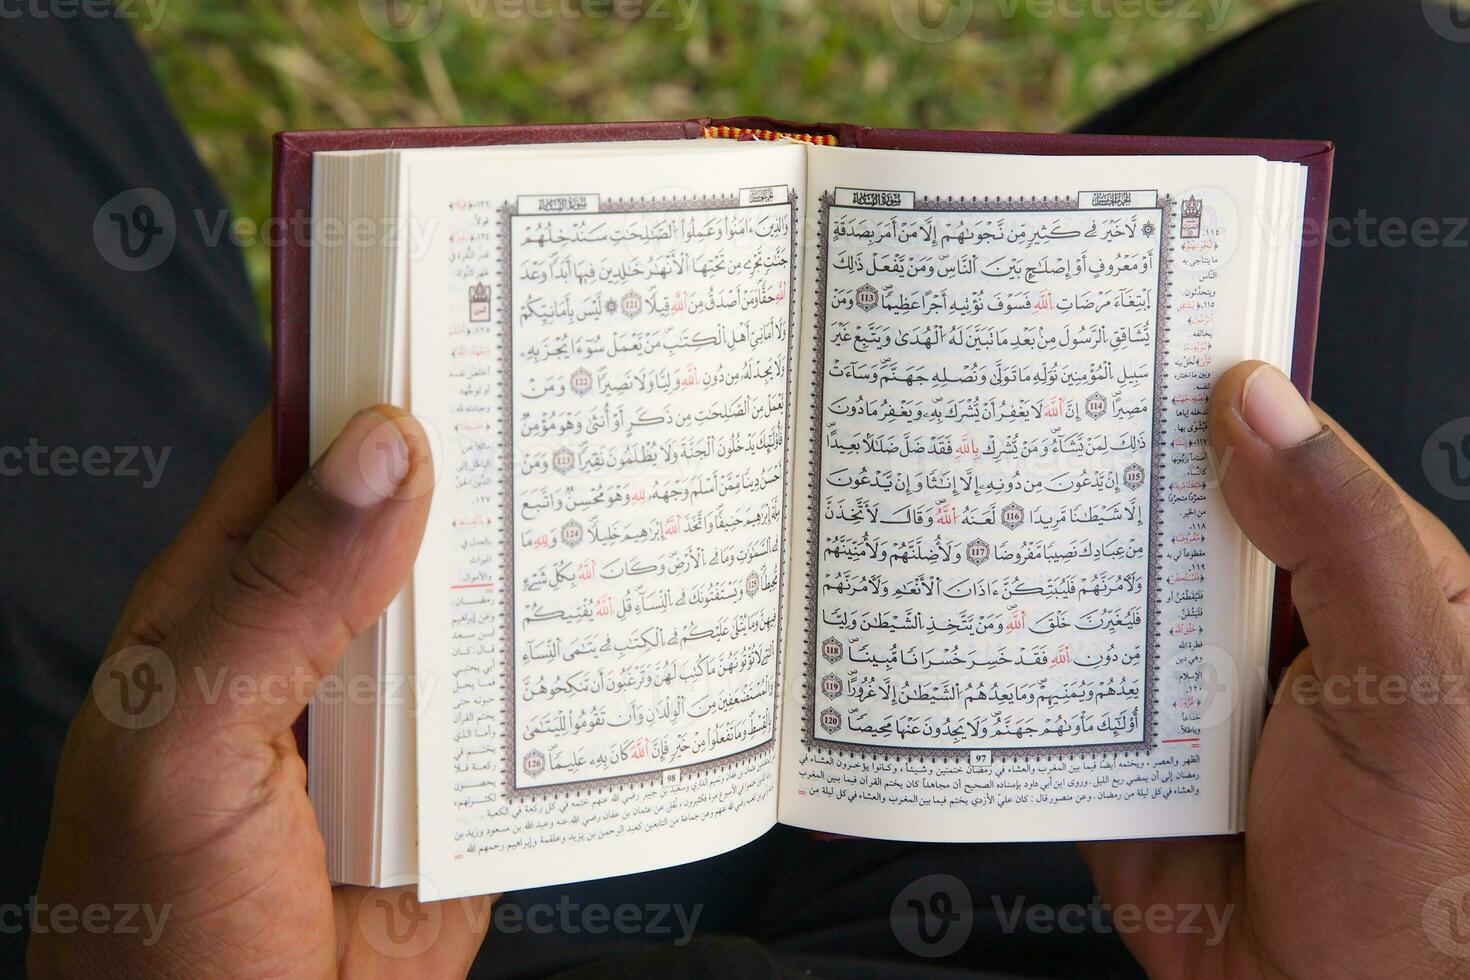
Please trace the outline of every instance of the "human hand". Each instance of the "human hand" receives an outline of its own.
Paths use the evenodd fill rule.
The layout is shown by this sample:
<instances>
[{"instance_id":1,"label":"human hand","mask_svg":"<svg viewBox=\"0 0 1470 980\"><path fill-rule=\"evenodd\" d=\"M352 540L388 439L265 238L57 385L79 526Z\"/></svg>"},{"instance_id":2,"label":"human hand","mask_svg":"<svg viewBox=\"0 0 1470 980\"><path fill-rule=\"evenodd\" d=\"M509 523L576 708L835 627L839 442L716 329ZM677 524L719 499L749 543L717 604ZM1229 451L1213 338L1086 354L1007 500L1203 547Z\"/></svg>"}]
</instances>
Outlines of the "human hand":
<instances>
[{"instance_id":1,"label":"human hand","mask_svg":"<svg viewBox=\"0 0 1470 980\"><path fill-rule=\"evenodd\" d=\"M1269 558L1292 573L1292 592L1310 644L1281 679L1250 778L1245 838L1101 842L1081 845L1105 904L1213 906L1216 919L1230 915L1222 940L1203 932L1135 932L1124 939L1150 975L1164 977L1450 976L1470 972L1470 947L1454 921L1470 888L1470 695L1464 686L1470 661L1470 557L1443 524L1398 489L1357 444L1319 410L1314 412L1276 370L1250 361L1230 370L1215 387L1210 409L1210 434L1226 502L1245 533Z\"/></svg>"},{"instance_id":2,"label":"human hand","mask_svg":"<svg viewBox=\"0 0 1470 980\"><path fill-rule=\"evenodd\" d=\"M316 466L278 505L271 494L269 418L257 417L228 457L183 533L147 568L127 604L87 701L72 723L64 748L37 900L48 905L146 904L160 931L152 937L108 931L36 932L27 951L31 971L39 975L334 976L464 976L489 923L489 901L416 906L412 889L333 888L291 727L319 679L334 667L351 638L375 622L409 575L425 526L433 478L426 438L412 418L393 408L377 408L355 416ZM386 910L403 909L420 920L435 911L436 941L402 948L387 933Z\"/></svg>"}]
</instances>

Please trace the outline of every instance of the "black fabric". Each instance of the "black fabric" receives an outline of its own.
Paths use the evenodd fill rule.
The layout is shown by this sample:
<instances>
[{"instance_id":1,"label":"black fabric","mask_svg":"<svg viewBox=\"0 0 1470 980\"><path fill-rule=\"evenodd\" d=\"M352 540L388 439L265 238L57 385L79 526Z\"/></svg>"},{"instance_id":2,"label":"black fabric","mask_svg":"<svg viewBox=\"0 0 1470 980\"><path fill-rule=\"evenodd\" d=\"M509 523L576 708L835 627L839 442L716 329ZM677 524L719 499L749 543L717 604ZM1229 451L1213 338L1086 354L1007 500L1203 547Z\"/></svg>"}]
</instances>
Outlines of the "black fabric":
<instances>
[{"instance_id":1,"label":"black fabric","mask_svg":"<svg viewBox=\"0 0 1470 980\"><path fill-rule=\"evenodd\" d=\"M167 107L122 19L27 16L0 27L0 316L4 316L0 448L146 447L169 455L155 486L135 456L139 476L42 475L30 464L0 479L5 507L0 537L0 634L5 645L0 700L7 731L0 904L23 905L34 890L59 746L128 589L147 561L177 532L234 437L268 397L265 353L237 248L218 238L223 202ZM1463 220L1470 135L1458 108L1470 81L1470 48L1432 30L1418 2L1373 1L1304 7L1271 21L1090 121L1085 131L1331 138L1339 145L1333 215L1350 219L1345 242L1328 248L1316 393L1406 487L1468 538L1470 509L1435 490L1420 462L1425 440L1441 423L1469 414L1464 380L1470 354L1461 319L1470 301ZM934 846L819 839L779 827L737 852L666 871L507 896L473 975L532 976L573 968L583 977L677 973L707 977L952 975L1131 976L1139 972L1112 933L1089 926L1076 934L1007 929L1006 917L1031 904L1091 906L1093 886L1070 845ZM970 939L951 956L926 960L901 942L911 912L960 880L973 910ZM1435 219L1441 242L1428 248L1383 244L1383 220ZM580 912L628 905L641 925L632 936L589 924ZM693 943L652 926L670 927L673 906L698 917ZM514 925L513 912L556 911L549 934ZM18 967L23 936L0 918L7 963ZM1381 226L1376 234L1351 227L1360 211Z\"/></svg>"},{"instance_id":2,"label":"black fabric","mask_svg":"<svg viewBox=\"0 0 1470 980\"><path fill-rule=\"evenodd\" d=\"M11 905L23 905L35 889L61 741L85 691L132 582L180 528L239 431L269 399L266 353L239 251L226 237L211 247L198 222L212 232L226 207L154 81L127 23L117 18L88 16L76 5L72 17L8 16L0 22L0 420L0 500L0 637L0 716L5 728L4 806L0 806L0 902L7 906L0 928L7 953L22 948ZM120 214L138 258L131 261L104 206L120 195L108 212ZM93 453L89 475L65 448L80 455L104 446L108 461ZM164 234L142 234L167 222L175 232L171 250Z\"/></svg>"}]
</instances>

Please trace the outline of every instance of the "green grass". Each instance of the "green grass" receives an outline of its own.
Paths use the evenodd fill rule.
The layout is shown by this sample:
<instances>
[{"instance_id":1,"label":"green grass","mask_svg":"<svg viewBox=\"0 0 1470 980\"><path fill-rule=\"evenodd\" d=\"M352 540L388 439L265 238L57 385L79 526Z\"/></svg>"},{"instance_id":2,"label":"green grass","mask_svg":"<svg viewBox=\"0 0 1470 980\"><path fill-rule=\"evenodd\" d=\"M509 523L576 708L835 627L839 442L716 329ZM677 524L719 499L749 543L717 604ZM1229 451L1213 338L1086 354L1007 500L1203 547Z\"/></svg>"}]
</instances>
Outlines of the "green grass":
<instances>
[{"instance_id":1,"label":"green grass","mask_svg":"<svg viewBox=\"0 0 1470 980\"><path fill-rule=\"evenodd\" d=\"M1294 0L891 0L416 0L440 8L437 26L419 41L386 40L373 30L378 0L185 0L167 5L155 28L139 32L166 90L238 217L260 224L269 216L270 136L280 129L615 120L746 114L895 126L1049 130L1063 129L1157 75L1251 25ZM269 255L259 243L246 247L249 271L265 317ZM963 32L948 40L915 39L951 9L968 16ZM644 16L589 16L612 9ZM915 17L916 3L925 5L926 21ZM1092 12L1081 17L1047 10Z\"/></svg>"}]
</instances>

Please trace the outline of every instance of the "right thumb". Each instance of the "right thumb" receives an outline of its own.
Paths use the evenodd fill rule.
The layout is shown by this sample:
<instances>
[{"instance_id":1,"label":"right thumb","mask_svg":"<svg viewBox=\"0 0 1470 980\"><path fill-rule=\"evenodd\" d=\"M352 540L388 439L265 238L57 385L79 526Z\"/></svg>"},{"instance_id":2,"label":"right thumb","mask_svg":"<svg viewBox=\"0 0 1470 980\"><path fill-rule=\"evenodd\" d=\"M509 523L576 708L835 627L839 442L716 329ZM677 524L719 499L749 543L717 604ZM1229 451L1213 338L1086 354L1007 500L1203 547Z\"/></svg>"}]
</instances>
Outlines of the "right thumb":
<instances>
[{"instance_id":1,"label":"right thumb","mask_svg":"<svg viewBox=\"0 0 1470 980\"><path fill-rule=\"evenodd\" d=\"M1380 675L1441 673L1447 665L1435 665L1432 646L1412 639L1451 636L1445 599L1416 530L1391 483L1325 425L1279 369L1250 360L1231 369L1216 384L1210 403L1209 432L1224 498L1243 531L1268 558L1291 573L1293 598L1312 646L1314 662L1321 673L1350 673L1361 668Z\"/></svg>"}]
</instances>

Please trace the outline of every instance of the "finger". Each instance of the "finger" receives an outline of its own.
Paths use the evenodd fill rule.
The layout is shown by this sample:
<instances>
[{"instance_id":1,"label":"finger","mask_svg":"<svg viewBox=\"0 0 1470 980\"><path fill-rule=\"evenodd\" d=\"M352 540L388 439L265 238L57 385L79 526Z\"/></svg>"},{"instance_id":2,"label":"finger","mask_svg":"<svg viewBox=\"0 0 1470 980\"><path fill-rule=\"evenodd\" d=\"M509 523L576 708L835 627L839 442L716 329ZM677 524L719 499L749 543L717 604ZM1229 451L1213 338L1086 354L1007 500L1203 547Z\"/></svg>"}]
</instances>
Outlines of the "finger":
<instances>
[{"instance_id":1,"label":"finger","mask_svg":"<svg viewBox=\"0 0 1470 980\"><path fill-rule=\"evenodd\" d=\"M1310 696L1310 691L1304 692L1301 685L1309 683L1319 682L1310 646L1305 648L1295 656L1277 681L1272 696L1273 705L1279 705L1293 699L1305 701L1304 693Z\"/></svg>"},{"instance_id":2,"label":"finger","mask_svg":"<svg viewBox=\"0 0 1470 980\"><path fill-rule=\"evenodd\" d=\"M491 923L493 905L500 895L484 895L449 900L420 902L414 884L380 888L341 886L332 891L338 948L338 969L343 976L390 976L466 977ZM374 966L387 962L394 968L381 973Z\"/></svg>"},{"instance_id":3,"label":"finger","mask_svg":"<svg viewBox=\"0 0 1470 980\"><path fill-rule=\"evenodd\" d=\"M1211 400L1209 422L1212 447L1221 463L1221 489L1232 513L1251 541L1279 566L1291 572L1293 596L1321 670L1342 673L1361 666L1378 671L1442 670L1452 644L1447 602L1408 513L1391 484L1378 471L1319 420L1281 371L1257 361L1233 367L1217 384Z\"/></svg>"},{"instance_id":4,"label":"finger","mask_svg":"<svg viewBox=\"0 0 1470 980\"><path fill-rule=\"evenodd\" d=\"M315 466L272 511L184 619L163 648L182 677L201 677L199 685L180 684L181 702L188 693L198 701L201 689L250 692L254 696L214 698L206 713L220 724L259 723L271 737L289 728L321 677L333 668L350 639L374 623L408 576L424 530L433 478L427 439L415 420L396 409L381 406L355 415Z\"/></svg>"},{"instance_id":5,"label":"finger","mask_svg":"<svg viewBox=\"0 0 1470 980\"><path fill-rule=\"evenodd\" d=\"M1175 930L1160 933L1129 931L1122 939L1150 976L1233 975L1222 966L1232 944L1223 942L1223 931L1233 926L1238 930L1244 925L1237 898L1244 885L1244 845L1241 837L1114 840L1078 842L1078 850L1090 869L1100 897L1111 906L1128 905L1146 909L1161 904L1176 908L1199 908L1199 926L1211 930L1202 946L1198 934Z\"/></svg>"},{"instance_id":6,"label":"finger","mask_svg":"<svg viewBox=\"0 0 1470 980\"><path fill-rule=\"evenodd\" d=\"M146 568L130 594L108 648L112 650L136 644L159 646L251 535L269 511L274 500L271 472L270 414L267 409L253 419L221 465L196 510L178 536Z\"/></svg>"},{"instance_id":7,"label":"finger","mask_svg":"<svg viewBox=\"0 0 1470 980\"><path fill-rule=\"evenodd\" d=\"M1333 418L1319 406L1313 405L1314 412L1339 438L1393 487L1420 539L1442 590L1452 603L1470 604L1470 557L1465 547L1441 520L1403 490L1357 441Z\"/></svg>"}]
</instances>

